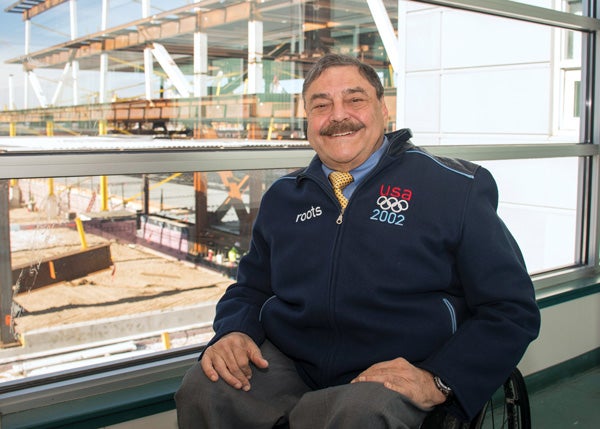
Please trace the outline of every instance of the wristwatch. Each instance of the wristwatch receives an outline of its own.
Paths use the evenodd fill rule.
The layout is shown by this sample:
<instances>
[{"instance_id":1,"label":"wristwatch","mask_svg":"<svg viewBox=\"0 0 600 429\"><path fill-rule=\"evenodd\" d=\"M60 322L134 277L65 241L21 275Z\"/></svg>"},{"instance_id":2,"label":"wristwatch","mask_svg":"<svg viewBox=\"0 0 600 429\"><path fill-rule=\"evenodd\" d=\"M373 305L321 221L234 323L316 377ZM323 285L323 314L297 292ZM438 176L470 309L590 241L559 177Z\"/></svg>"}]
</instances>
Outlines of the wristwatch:
<instances>
[{"instance_id":1,"label":"wristwatch","mask_svg":"<svg viewBox=\"0 0 600 429\"><path fill-rule=\"evenodd\" d=\"M448 386L441 380L439 376L435 375L434 374L433 378L435 385L442 393L448 400L452 395L452 389Z\"/></svg>"}]
</instances>

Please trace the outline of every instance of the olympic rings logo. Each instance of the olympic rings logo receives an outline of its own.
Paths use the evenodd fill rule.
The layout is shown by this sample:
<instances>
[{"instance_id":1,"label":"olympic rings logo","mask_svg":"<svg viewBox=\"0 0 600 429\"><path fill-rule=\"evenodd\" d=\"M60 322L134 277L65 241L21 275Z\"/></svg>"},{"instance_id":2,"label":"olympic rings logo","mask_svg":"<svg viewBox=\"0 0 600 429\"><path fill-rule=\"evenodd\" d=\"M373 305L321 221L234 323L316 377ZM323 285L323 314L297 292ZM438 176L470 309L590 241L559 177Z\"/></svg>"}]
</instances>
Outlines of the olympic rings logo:
<instances>
[{"instance_id":1,"label":"olympic rings logo","mask_svg":"<svg viewBox=\"0 0 600 429\"><path fill-rule=\"evenodd\" d=\"M408 209L409 205L406 200L400 199L393 197L388 197L382 194L377 200L377 205L383 210L390 210L395 213L399 213Z\"/></svg>"}]
</instances>

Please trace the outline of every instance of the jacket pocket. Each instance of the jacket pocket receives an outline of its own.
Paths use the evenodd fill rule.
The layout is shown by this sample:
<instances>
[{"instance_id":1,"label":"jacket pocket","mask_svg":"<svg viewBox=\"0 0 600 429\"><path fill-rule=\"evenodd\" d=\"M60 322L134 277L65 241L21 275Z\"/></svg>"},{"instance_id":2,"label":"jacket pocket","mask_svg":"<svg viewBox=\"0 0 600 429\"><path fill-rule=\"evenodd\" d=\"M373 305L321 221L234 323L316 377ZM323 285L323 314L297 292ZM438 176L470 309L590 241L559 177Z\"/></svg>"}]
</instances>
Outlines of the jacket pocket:
<instances>
[{"instance_id":1,"label":"jacket pocket","mask_svg":"<svg viewBox=\"0 0 600 429\"><path fill-rule=\"evenodd\" d=\"M452 303L447 298L443 298L442 300L449 314L452 335L456 332L457 328L457 321L456 312L454 307Z\"/></svg>"}]
</instances>

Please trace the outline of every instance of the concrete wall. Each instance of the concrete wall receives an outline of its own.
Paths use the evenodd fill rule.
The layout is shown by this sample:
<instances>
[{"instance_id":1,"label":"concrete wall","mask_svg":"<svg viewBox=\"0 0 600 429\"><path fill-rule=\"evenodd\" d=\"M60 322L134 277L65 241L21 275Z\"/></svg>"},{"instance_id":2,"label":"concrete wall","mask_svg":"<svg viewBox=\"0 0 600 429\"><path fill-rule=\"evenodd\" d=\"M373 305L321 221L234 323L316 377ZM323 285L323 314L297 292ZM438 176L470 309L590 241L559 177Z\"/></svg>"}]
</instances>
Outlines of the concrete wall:
<instances>
[{"instance_id":1,"label":"concrete wall","mask_svg":"<svg viewBox=\"0 0 600 429\"><path fill-rule=\"evenodd\" d=\"M541 313L542 323L539 337L530 346L521 362L519 367L525 375L537 372L576 357L600 347L600 294L595 294L542 309Z\"/></svg>"}]
</instances>

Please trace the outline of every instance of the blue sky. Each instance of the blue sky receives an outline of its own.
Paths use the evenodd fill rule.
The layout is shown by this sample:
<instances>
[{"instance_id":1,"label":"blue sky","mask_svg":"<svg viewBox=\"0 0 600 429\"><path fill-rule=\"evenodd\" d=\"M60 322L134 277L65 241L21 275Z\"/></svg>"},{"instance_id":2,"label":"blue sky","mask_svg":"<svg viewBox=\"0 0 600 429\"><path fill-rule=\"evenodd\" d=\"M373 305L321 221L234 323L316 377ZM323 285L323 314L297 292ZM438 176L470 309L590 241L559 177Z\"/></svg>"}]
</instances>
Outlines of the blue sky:
<instances>
[{"instance_id":1,"label":"blue sky","mask_svg":"<svg viewBox=\"0 0 600 429\"><path fill-rule=\"evenodd\" d=\"M23 54L24 50L24 24L19 14L7 13L4 10L9 6L13 4L15 0L0 0L0 58L1 62L0 69L0 108L3 109L8 106L8 82L10 73L14 75L13 79L15 91L15 99L22 99L23 85L22 67L18 65L9 65L5 64L6 60Z\"/></svg>"},{"instance_id":2,"label":"blue sky","mask_svg":"<svg viewBox=\"0 0 600 429\"><path fill-rule=\"evenodd\" d=\"M6 65L6 60L18 57L25 53L25 25L21 14L9 13L5 12L6 8L14 4L17 0L0 0L0 109L8 108L9 101L9 75L13 75L13 89L14 101L18 109L24 107L23 97L25 77L21 65ZM70 38L68 2L32 18L30 51L34 52L41 49L66 41ZM100 31L100 0L79 0L78 5L78 29L80 35ZM110 19L115 22L119 20L136 19L140 17L141 11L139 2L128 0L111 0L111 14ZM56 82L47 78L61 75L61 70L40 70L36 73L46 92L46 97L51 97L56 87ZM30 88L29 93L29 107L33 107L38 104Z\"/></svg>"},{"instance_id":3,"label":"blue sky","mask_svg":"<svg viewBox=\"0 0 600 429\"><path fill-rule=\"evenodd\" d=\"M6 60L18 57L24 54L25 25L20 14L8 13L3 10L14 4L17 0L0 0L0 109L7 108L9 103L9 75L13 75L14 100L17 108L23 108L24 82L24 75L21 65L5 65ZM69 3L66 2L33 18L32 22L30 51L33 52L69 40L70 36L69 11ZM100 31L101 0L78 0L77 4L78 26L78 34L82 35ZM108 28L142 18L141 0L110 0L110 10L108 20ZM47 98L51 96L56 88L57 78L61 74L61 70L40 69L36 73L46 93ZM193 3L193 0L151 0L151 13L157 13L184 5ZM37 103L31 89L29 95L29 107L34 107Z\"/></svg>"},{"instance_id":4,"label":"blue sky","mask_svg":"<svg viewBox=\"0 0 600 429\"><path fill-rule=\"evenodd\" d=\"M0 14L0 54L4 58L9 50L15 52L18 50L22 51L24 38L24 25L20 14L8 13L4 11L8 6L13 4L15 0L0 0L1 13Z\"/></svg>"}]
</instances>

